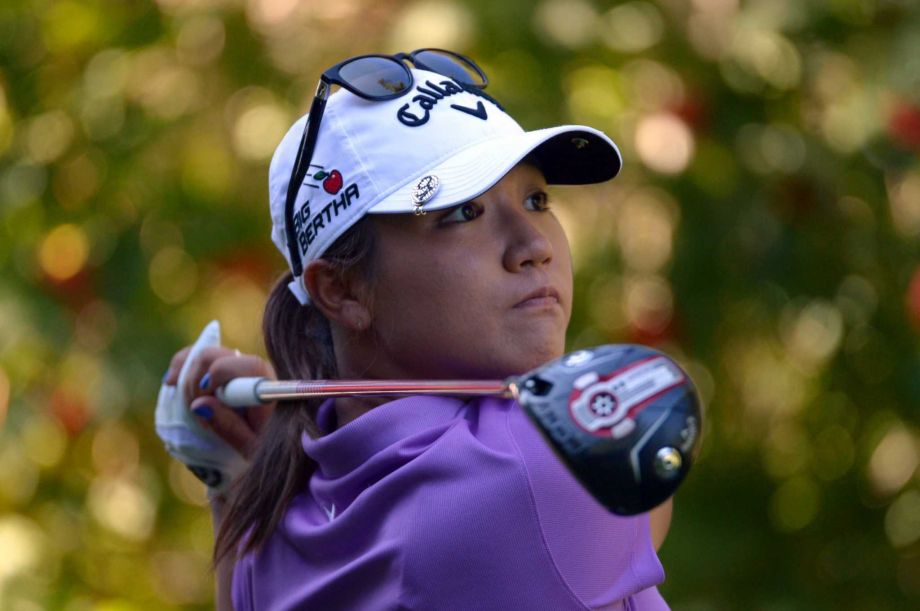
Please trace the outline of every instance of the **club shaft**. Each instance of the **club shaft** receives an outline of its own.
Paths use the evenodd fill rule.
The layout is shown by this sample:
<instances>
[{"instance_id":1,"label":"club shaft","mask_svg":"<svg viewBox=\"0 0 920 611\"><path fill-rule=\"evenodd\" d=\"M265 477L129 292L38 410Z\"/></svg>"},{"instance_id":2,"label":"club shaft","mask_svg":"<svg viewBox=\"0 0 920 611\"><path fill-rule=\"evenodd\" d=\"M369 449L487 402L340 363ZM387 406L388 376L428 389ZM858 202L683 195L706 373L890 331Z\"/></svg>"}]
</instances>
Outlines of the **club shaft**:
<instances>
[{"instance_id":1,"label":"club shaft","mask_svg":"<svg viewBox=\"0 0 920 611\"><path fill-rule=\"evenodd\" d=\"M280 381L252 378L238 378L230 382L218 396L229 405L240 407L260 403L341 396L388 396L411 395L473 396L496 396L504 398L513 398L515 388L514 381L482 380L284 380Z\"/></svg>"}]
</instances>

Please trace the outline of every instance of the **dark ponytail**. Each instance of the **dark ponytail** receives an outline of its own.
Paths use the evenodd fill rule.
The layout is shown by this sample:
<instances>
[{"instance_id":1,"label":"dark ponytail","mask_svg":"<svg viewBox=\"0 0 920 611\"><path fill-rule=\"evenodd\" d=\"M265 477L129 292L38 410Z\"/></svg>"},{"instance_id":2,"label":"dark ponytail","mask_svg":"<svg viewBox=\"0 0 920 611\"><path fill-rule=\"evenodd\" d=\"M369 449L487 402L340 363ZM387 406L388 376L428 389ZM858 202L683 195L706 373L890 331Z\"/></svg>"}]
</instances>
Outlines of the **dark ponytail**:
<instances>
[{"instance_id":1,"label":"dark ponytail","mask_svg":"<svg viewBox=\"0 0 920 611\"><path fill-rule=\"evenodd\" d=\"M226 510L216 539L215 562L229 553L244 553L258 549L265 543L281 519L291 499L304 488L316 466L303 451L301 441L303 431L315 438L321 434L316 424L316 413L322 399L279 403L260 434L260 441L252 457L250 466L231 489ZM293 275L289 270L277 281L268 298L263 317L263 334L268 355L279 379L333 379L339 377L329 322L313 304L301 305L287 287ZM336 240L322 256L343 275L357 274L372 282L376 235L370 219L365 217Z\"/></svg>"}]
</instances>

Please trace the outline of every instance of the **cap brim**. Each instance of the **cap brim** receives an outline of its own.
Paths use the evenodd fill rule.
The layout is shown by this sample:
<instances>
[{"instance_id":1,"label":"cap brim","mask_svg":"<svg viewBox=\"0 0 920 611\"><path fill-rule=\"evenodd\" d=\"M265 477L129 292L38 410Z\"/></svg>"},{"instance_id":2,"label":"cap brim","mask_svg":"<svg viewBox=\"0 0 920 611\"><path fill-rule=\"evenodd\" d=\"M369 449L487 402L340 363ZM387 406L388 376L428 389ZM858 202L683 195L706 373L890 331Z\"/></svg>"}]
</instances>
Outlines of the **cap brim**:
<instances>
[{"instance_id":1,"label":"cap brim","mask_svg":"<svg viewBox=\"0 0 920 611\"><path fill-rule=\"evenodd\" d=\"M469 147L434 166L388 195L369 209L369 213L404 213L416 210L412 197L413 190L420 179L430 175L437 176L440 186L432 198L421 207L426 211L447 208L475 198L489 189L523 159L531 154L543 172L548 184L569 185L600 183L612 179L620 170L622 163L621 155L615 143L603 133L590 127L568 125L496 137Z\"/></svg>"}]
</instances>

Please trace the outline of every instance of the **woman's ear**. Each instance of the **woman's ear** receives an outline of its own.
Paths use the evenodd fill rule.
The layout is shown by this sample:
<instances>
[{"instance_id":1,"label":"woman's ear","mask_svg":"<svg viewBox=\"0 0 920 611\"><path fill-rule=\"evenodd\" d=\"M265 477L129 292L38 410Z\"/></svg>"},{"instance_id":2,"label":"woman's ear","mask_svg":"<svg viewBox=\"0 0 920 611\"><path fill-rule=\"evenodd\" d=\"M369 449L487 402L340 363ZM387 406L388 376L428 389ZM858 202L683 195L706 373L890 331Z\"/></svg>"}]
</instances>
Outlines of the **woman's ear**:
<instances>
[{"instance_id":1,"label":"woman's ear","mask_svg":"<svg viewBox=\"0 0 920 611\"><path fill-rule=\"evenodd\" d=\"M367 304L369 303L367 282L359 278L357 274L344 274L322 258L309 262L304 272L304 283L312 302L330 322L335 322L344 327L358 331L367 330L371 320L371 313Z\"/></svg>"}]
</instances>

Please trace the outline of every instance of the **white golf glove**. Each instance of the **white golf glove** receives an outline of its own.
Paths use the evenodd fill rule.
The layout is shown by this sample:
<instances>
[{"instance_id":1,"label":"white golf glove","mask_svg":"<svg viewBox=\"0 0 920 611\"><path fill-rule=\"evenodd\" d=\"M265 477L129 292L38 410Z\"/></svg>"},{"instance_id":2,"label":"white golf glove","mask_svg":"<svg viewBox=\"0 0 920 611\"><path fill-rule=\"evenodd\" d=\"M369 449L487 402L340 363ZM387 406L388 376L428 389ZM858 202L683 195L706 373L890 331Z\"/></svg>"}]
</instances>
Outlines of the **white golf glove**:
<instances>
[{"instance_id":1,"label":"white golf glove","mask_svg":"<svg viewBox=\"0 0 920 611\"><path fill-rule=\"evenodd\" d=\"M187 466L189 470L208 486L210 494L218 494L226 490L229 485L246 467L247 461L239 452L213 432L201 426L189 408L189 398L185 397L182 390L192 365L204 348L220 345L220 324L215 320L207 325L191 349L183 365L176 386L163 384L160 389L155 412L155 424L157 433L164 443L168 453Z\"/></svg>"}]
</instances>

